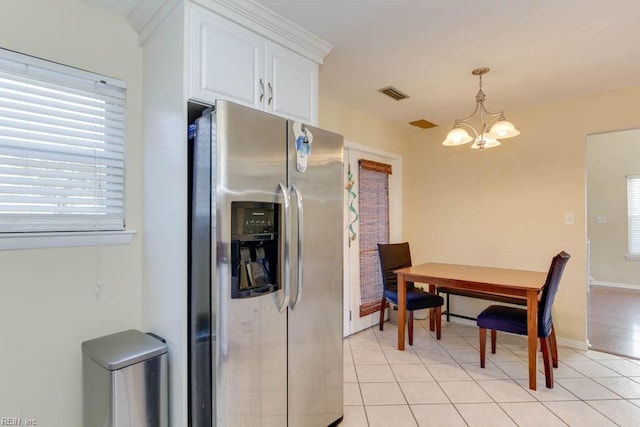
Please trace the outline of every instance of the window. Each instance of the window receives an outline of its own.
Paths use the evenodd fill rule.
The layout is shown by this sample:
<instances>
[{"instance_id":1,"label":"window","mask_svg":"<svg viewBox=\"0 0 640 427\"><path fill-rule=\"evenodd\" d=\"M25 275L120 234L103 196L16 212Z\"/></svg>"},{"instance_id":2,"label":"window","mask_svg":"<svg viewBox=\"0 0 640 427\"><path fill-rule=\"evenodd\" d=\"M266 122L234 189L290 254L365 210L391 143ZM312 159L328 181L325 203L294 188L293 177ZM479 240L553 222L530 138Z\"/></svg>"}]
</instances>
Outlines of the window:
<instances>
[{"instance_id":1,"label":"window","mask_svg":"<svg viewBox=\"0 0 640 427\"><path fill-rule=\"evenodd\" d=\"M0 49L0 237L45 233L123 231L125 226L124 195L125 171L125 86L124 82L5 50Z\"/></svg>"},{"instance_id":2,"label":"window","mask_svg":"<svg viewBox=\"0 0 640 427\"><path fill-rule=\"evenodd\" d=\"M640 175L627 175L627 191L628 243L628 257L633 258L640 259Z\"/></svg>"}]
</instances>

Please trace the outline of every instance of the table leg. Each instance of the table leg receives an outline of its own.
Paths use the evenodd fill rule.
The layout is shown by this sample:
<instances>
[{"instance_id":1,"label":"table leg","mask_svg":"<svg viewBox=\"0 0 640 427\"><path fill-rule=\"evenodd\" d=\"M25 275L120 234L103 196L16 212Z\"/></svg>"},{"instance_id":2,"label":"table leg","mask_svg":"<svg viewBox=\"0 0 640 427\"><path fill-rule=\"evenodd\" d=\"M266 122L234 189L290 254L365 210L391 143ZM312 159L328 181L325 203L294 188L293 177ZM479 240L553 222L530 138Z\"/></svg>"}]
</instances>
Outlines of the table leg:
<instances>
[{"instance_id":1,"label":"table leg","mask_svg":"<svg viewBox=\"0 0 640 427\"><path fill-rule=\"evenodd\" d=\"M433 332L435 329L435 322L434 311L435 310L431 309L429 315L429 330ZM430 284L428 286L428 291L435 294L436 291L435 286L436 285Z\"/></svg>"},{"instance_id":2,"label":"table leg","mask_svg":"<svg viewBox=\"0 0 640 427\"><path fill-rule=\"evenodd\" d=\"M404 275L405 274L399 273L397 274L398 280L397 279L398 299L398 350L404 350L405 338L406 305L406 283Z\"/></svg>"},{"instance_id":3,"label":"table leg","mask_svg":"<svg viewBox=\"0 0 640 427\"><path fill-rule=\"evenodd\" d=\"M527 293L528 339L528 353L529 375L529 388L536 391L537 369L537 350L538 328L538 296L536 291L530 291Z\"/></svg>"}]
</instances>

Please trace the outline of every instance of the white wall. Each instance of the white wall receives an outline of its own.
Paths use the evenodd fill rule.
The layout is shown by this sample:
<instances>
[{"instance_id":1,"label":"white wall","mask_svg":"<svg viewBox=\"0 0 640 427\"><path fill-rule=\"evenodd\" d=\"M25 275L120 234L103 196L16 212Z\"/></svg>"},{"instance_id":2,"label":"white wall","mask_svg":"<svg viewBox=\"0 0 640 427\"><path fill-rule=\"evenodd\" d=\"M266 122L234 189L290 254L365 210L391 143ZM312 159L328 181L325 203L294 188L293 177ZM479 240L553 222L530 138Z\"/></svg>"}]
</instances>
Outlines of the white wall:
<instances>
[{"instance_id":1,"label":"white wall","mask_svg":"<svg viewBox=\"0 0 640 427\"><path fill-rule=\"evenodd\" d=\"M142 85L142 53L135 33L124 19L75 0L3 0L0 4L0 46L9 49L121 79L127 82L126 226L138 231L131 244L122 246L4 251L0 253L0 416L35 418L40 426L82 427L82 392L81 341L130 328L141 328L142 271L141 267L142 193L142 141L141 137ZM98 278L102 283L102 294L96 298L95 287Z\"/></svg>"},{"instance_id":2,"label":"white wall","mask_svg":"<svg viewBox=\"0 0 640 427\"><path fill-rule=\"evenodd\" d=\"M187 109L185 91L185 38L184 23L185 15L183 6L178 4L144 42L144 129L145 147L143 163L144 167L144 211L143 292L143 325L166 339L169 350L169 398L170 426L186 426L188 413L187 400L187 260L188 219L187 204L188 150L186 134L187 124Z\"/></svg>"},{"instance_id":3,"label":"white wall","mask_svg":"<svg viewBox=\"0 0 640 427\"><path fill-rule=\"evenodd\" d=\"M588 136L586 153L587 173L587 235L590 241L590 275L594 281L619 284L640 286L640 260L628 260L625 256L628 252L627 201L627 185L626 174L640 174L640 129L615 132L610 132ZM598 223L597 217L606 217L606 222Z\"/></svg>"}]
</instances>

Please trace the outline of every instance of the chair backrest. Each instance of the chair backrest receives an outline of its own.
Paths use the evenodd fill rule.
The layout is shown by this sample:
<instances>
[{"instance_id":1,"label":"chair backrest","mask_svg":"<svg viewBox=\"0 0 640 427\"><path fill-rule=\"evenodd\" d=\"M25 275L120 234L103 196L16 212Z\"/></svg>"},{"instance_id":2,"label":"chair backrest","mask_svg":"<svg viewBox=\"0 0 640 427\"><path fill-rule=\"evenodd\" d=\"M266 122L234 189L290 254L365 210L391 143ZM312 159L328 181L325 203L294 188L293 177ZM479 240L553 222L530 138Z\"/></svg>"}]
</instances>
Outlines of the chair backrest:
<instances>
[{"instance_id":1,"label":"chair backrest","mask_svg":"<svg viewBox=\"0 0 640 427\"><path fill-rule=\"evenodd\" d=\"M384 289L391 291L397 291L397 276L394 272L395 270L412 266L410 251L408 242L403 243L385 244L378 244L378 249ZM413 283L407 283L407 289L413 288Z\"/></svg>"},{"instance_id":2,"label":"chair backrest","mask_svg":"<svg viewBox=\"0 0 640 427\"><path fill-rule=\"evenodd\" d=\"M558 289L559 283L566 265L571 256L563 250L553 258L545 283L539 305L538 313L539 337L547 337L551 333L552 323L552 306Z\"/></svg>"}]
</instances>

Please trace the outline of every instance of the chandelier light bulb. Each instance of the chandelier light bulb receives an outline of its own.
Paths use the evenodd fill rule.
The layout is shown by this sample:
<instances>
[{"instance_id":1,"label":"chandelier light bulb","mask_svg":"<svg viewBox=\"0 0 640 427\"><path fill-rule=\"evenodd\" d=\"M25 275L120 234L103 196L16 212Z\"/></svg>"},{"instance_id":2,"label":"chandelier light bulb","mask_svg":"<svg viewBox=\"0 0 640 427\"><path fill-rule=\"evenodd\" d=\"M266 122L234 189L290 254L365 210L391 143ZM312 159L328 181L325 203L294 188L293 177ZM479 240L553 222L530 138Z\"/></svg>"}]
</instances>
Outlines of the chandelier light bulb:
<instances>
[{"instance_id":1,"label":"chandelier light bulb","mask_svg":"<svg viewBox=\"0 0 640 427\"><path fill-rule=\"evenodd\" d=\"M515 127L512 122L503 119L494 124L489 132L489 135L494 138L509 138L514 137L519 135L520 133Z\"/></svg>"},{"instance_id":2,"label":"chandelier light bulb","mask_svg":"<svg viewBox=\"0 0 640 427\"><path fill-rule=\"evenodd\" d=\"M472 141L473 139L468 133L467 131L463 129L458 127L454 127L447 135L446 139L443 141L443 145L448 146L452 146L465 144Z\"/></svg>"},{"instance_id":3,"label":"chandelier light bulb","mask_svg":"<svg viewBox=\"0 0 640 427\"><path fill-rule=\"evenodd\" d=\"M501 142L493 138L487 137L486 133L483 138L480 136L476 138L474 142L471 146L470 148L475 149L484 150L482 149L493 148L501 145ZM481 146L481 140L484 140L484 145Z\"/></svg>"}]
</instances>

